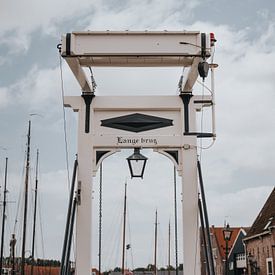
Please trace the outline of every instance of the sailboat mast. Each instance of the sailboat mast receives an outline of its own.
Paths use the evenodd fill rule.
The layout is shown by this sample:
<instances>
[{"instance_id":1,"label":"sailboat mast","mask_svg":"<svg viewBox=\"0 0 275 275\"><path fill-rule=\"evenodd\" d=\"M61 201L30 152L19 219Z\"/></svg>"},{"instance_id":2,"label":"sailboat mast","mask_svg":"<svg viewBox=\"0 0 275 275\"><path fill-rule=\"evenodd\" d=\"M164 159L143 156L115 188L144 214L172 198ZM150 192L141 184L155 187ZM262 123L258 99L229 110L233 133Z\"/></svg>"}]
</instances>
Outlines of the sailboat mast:
<instances>
[{"instance_id":1,"label":"sailboat mast","mask_svg":"<svg viewBox=\"0 0 275 275\"><path fill-rule=\"evenodd\" d=\"M157 232L158 216L157 211L156 209L155 216L155 242L154 257L154 275L158 274L157 273Z\"/></svg>"},{"instance_id":2,"label":"sailboat mast","mask_svg":"<svg viewBox=\"0 0 275 275\"><path fill-rule=\"evenodd\" d=\"M27 220L28 200L28 186L29 178L30 158L30 143L31 135L30 137L31 129L31 121L29 120L28 134L27 137L27 155L26 164L25 181L24 200L24 209L23 228L22 244L21 259L21 275L25 275L25 254L26 234Z\"/></svg>"},{"instance_id":3,"label":"sailboat mast","mask_svg":"<svg viewBox=\"0 0 275 275\"><path fill-rule=\"evenodd\" d=\"M171 259L171 230L170 221L169 219L168 234L168 275L170 275Z\"/></svg>"},{"instance_id":4,"label":"sailboat mast","mask_svg":"<svg viewBox=\"0 0 275 275\"><path fill-rule=\"evenodd\" d=\"M127 207L126 209L127 202L126 204L127 200L127 180L125 183L125 188L124 201L124 205L123 222L123 236L122 253L122 267L121 269L122 275L124 275L125 263L125 243L126 227L126 213Z\"/></svg>"},{"instance_id":5,"label":"sailboat mast","mask_svg":"<svg viewBox=\"0 0 275 275\"><path fill-rule=\"evenodd\" d=\"M16 275L15 264L15 248L16 242L15 235L13 232L12 237L10 241L11 262L12 266L11 275Z\"/></svg>"},{"instance_id":6,"label":"sailboat mast","mask_svg":"<svg viewBox=\"0 0 275 275\"><path fill-rule=\"evenodd\" d=\"M5 219L6 201L6 195L7 191L6 187L7 183L7 172L8 162L8 158L6 158L5 171L4 191L3 209L2 224L2 228L1 243L1 247L0 264L0 271L2 275L3 258L4 241L5 229Z\"/></svg>"},{"instance_id":7,"label":"sailboat mast","mask_svg":"<svg viewBox=\"0 0 275 275\"><path fill-rule=\"evenodd\" d=\"M39 150L37 149L36 165L36 169L35 186L35 197L34 208L33 225L32 243L31 260L32 260L31 269L31 275L33 275L34 258L34 254L35 238L36 221L37 205L37 199L38 181L38 164L39 154Z\"/></svg>"}]
</instances>

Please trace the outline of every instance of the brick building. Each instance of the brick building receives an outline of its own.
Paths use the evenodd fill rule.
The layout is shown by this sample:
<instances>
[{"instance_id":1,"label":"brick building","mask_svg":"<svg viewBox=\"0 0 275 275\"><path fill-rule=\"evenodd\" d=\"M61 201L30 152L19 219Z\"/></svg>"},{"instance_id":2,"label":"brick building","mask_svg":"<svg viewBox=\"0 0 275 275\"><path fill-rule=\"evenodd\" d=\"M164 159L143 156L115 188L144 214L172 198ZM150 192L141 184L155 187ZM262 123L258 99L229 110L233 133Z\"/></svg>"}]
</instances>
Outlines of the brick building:
<instances>
[{"instance_id":1,"label":"brick building","mask_svg":"<svg viewBox=\"0 0 275 275\"><path fill-rule=\"evenodd\" d=\"M246 267L245 254L245 248L243 244L243 240L246 235L247 228L234 227L230 229L232 230L232 235L230 240L228 244L229 248L228 263L229 261L229 275L241 275L245 274ZM211 241L212 248L214 261L215 275L225 275L225 249L226 245L223 234L224 227L216 227L212 226L210 229ZM201 275L207 275L206 266L206 261L204 251L204 245L201 237Z\"/></svg>"},{"instance_id":2,"label":"brick building","mask_svg":"<svg viewBox=\"0 0 275 275\"><path fill-rule=\"evenodd\" d=\"M257 217L243 242L246 244L246 250L248 266L248 275L275 275L275 188L274 188L267 200Z\"/></svg>"}]
</instances>

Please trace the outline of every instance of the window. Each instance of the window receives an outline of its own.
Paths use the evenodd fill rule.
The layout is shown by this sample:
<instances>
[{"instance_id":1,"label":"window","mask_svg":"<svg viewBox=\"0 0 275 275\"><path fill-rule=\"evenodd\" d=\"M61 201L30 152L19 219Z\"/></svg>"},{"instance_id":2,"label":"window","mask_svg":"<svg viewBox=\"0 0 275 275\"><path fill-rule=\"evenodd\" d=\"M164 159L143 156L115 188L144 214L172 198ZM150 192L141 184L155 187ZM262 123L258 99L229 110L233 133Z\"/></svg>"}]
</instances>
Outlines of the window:
<instances>
[{"instance_id":1,"label":"window","mask_svg":"<svg viewBox=\"0 0 275 275\"><path fill-rule=\"evenodd\" d=\"M273 270L273 258L267 258L266 261L267 275L274 275Z\"/></svg>"},{"instance_id":2,"label":"window","mask_svg":"<svg viewBox=\"0 0 275 275\"><path fill-rule=\"evenodd\" d=\"M212 250L213 254L213 256L216 260L217 258L217 248L213 248Z\"/></svg>"}]
</instances>

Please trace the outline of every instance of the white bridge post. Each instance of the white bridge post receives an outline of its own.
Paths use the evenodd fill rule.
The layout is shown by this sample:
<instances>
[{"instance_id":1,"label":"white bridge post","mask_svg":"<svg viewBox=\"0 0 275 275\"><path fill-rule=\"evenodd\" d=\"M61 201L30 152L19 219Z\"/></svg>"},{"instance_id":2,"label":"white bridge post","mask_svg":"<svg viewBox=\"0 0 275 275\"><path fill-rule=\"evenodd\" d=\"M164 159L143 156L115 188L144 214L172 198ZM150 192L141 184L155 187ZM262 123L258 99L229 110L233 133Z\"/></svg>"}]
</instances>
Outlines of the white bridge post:
<instances>
[{"instance_id":1,"label":"white bridge post","mask_svg":"<svg viewBox=\"0 0 275 275\"><path fill-rule=\"evenodd\" d=\"M190 148L182 149L182 161L183 159L182 168L182 206L183 228L183 259L184 275L200 275L200 267L199 263L200 259L199 233L198 214L198 193L197 170L197 150L195 146L190 146Z\"/></svg>"},{"instance_id":2,"label":"white bridge post","mask_svg":"<svg viewBox=\"0 0 275 275\"><path fill-rule=\"evenodd\" d=\"M78 188L80 188L80 200L77 209L76 232L76 275L90 275L92 268L91 260L92 256L92 251L91 247L92 243L92 182L93 179L92 174L93 161L92 157L93 155L92 138L90 134L85 132L85 107L84 100L80 98L82 102L78 113L79 119L78 123L79 127L78 132Z\"/></svg>"}]
</instances>

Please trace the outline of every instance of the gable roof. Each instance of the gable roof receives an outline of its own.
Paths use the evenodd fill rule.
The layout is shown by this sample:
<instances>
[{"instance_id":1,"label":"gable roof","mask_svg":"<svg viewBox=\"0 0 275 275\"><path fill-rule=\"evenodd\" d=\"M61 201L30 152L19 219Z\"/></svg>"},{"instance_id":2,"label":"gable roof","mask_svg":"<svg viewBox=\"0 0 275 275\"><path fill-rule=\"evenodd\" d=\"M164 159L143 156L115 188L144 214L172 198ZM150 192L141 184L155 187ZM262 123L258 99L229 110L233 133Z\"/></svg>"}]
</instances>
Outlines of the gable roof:
<instances>
[{"instance_id":1,"label":"gable roof","mask_svg":"<svg viewBox=\"0 0 275 275\"><path fill-rule=\"evenodd\" d=\"M223 259L225 259L225 253L226 243L224 239L223 233L224 227L216 227L212 226L211 229L211 233L214 234L214 235L216 239L219 251L220 254ZM234 227L230 228L232 231L232 233L230 241L228 242L228 246L230 249L230 251L233 247L237 237L238 237L240 230L242 230L242 228L238 227Z\"/></svg>"},{"instance_id":2,"label":"gable roof","mask_svg":"<svg viewBox=\"0 0 275 275\"><path fill-rule=\"evenodd\" d=\"M275 188L274 186L273 190L269 196L263 207L254 222L247 234L246 239L249 238L253 238L253 236L267 232L269 232L269 228L274 227L275 225Z\"/></svg>"}]
</instances>

